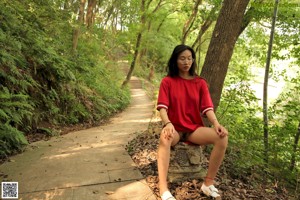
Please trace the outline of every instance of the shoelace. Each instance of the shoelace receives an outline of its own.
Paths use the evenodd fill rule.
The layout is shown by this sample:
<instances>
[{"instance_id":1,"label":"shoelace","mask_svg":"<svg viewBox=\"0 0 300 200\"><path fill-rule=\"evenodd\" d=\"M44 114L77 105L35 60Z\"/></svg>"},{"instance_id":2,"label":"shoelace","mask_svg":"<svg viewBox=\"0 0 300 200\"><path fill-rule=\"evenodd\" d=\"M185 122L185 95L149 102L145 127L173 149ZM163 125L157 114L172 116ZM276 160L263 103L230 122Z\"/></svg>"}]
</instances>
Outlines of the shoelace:
<instances>
[{"instance_id":1,"label":"shoelace","mask_svg":"<svg viewBox=\"0 0 300 200\"><path fill-rule=\"evenodd\" d=\"M208 187L210 191L211 191L210 196L215 197L221 196L217 193L219 192L217 188L214 187L214 185L212 185Z\"/></svg>"}]
</instances>

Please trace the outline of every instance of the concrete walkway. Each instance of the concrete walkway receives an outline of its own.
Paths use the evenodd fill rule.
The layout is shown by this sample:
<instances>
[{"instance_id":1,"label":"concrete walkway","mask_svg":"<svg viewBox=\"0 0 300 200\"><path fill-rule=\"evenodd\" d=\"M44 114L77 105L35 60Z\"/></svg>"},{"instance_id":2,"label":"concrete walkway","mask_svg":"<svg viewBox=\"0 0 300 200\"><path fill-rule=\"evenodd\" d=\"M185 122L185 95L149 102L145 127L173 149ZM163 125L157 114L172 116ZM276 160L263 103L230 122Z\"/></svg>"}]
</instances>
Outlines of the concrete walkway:
<instances>
[{"instance_id":1,"label":"concrete walkway","mask_svg":"<svg viewBox=\"0 0 300 200\"><path fill-rule=\"evenodd\" d=\"M0 172L6 175L5 180L16 182L19 184L19 199L24 200L91 200L156 200L155 196L147 185L140 172L137 168L125 149L126 144L134 137L136 132L140 132L146 130L151 119L153 108L153 104L146 95L144 90L140 88L138 89L131 89L132 95L132 103L125 111L113 118L109 124L85 130L74 132L46 141L41 141L31 144L24 153L18 155L11 158L11 162L6 162L0 166ZM1 182L3 181L3 177L1 177Z\"/></svg>"}]
</instances>

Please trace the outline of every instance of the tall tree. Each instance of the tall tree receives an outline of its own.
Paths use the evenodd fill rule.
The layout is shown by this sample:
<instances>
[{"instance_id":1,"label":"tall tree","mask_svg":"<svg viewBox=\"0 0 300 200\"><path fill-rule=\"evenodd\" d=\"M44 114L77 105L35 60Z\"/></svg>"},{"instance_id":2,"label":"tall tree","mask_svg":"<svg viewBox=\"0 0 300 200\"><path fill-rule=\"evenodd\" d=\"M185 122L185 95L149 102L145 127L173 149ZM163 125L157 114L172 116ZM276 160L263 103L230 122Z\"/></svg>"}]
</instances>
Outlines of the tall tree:
<instances>
[{"instance_id":1,"label":"tall tree","mask_svg":"<svg viewBox=\"0 0 300 200\"><path fill-rule=\"evenodd\" d=\"M210 91L215 108L216 109L218 107L222 91L225 78L227 73L229 62L231 58L233 52L234 46L238 38L242 24L244 14L247 6L250 0L237 0L233 2L230 0L224 0L223 4L214 29L207 53L201 73L201 76L206 79L210 87Z\"/></svg>"},{"instance_id":2,"label":"tall tree","mask_svg":"<svg viewBox=\"0 0 300 200\"><path fill-rule=\"evenodd\" d=\"M89 29L93 24L94 22L94 12L96 5L97 1L95 0L88 0L88 4L86 16L86 24Z\"/></svg>"},{"instance_id":3,"label":"tall tree","mask_svg":"<svg viewBox=\"0 0 300 200\"><path fill-rule=\"evenodd\" d=\"M80 29L84 22L84 12L86 1L87 0L81 0L80 3L78 12L77 25L74 30L73 35L73 41L72 50L75 51L76 51L78 43L78 41L80 33Z\"/></svg>"},{"instance_id":4,"label":"tall tree","mask_svg":"<svg viewBox=\"0 0 300 200\"><path fill-rule=\"evenodd\" d=\"M299 123L297 133L295 134L293 148L292 156L290 164L290 169L292 172L295 167L296 163L296 153L297 153L299 148L298 147L300 136L300 121Z\"/></svg>"},{"instance_id":5,"label":"tall tree","mask_svg":"<svg viewBox=\"0 0 300 200\"><path fill-rule=\"evenodd\" d=\"M209 16L204 22L205 23L201 24L197 37L193 43L192 46L193 49L195 49L198 44L198 46L201 44L199 44L201 41L201 39L204 34L209 28L212 24L213 23L213 19ZM211 12L215 12L213 9Z\"/></svg>"},{"instance_id":6,"label":"tall tree","mask_svg":"<svg viewBox=\"0 0 300 200\"><path fill-rule=\"evenodd\" d=\"M129 71L126 77L126 78L122 84L122 87L126 86L128 82L129 82L135 67L137 60L139 56L140 47L143 34L144 31L146 26L147 20L147 12L154 14L157 10L161 7L164 0L159 0L158 4L157 4L152 12L149 12L149 8L152 1L153 0L142 0L141 3L141 16L140 23L141 21L140 28L137 38L136 43L133 60L132 60Z\"/></svg>"},{"instance_id":7,"label":"tall tree","mask_svg":"<svg viewBox=\"0 0 300 200\"><path fill-rule=\"evenodd\" d=\"M193 24L196 18L198 12L198 8L199 6L202 2L202 0L196 0L193 7L192 13L188 19L185 23L183 29L181 43L184 44L187 38Z\"/></svg>"},{"instance_id":8,"label":"tall tree","mask_svg":"<svg viewBox=\"0 0 300 200\"><path fill-rule=\"evenodd\" d=\"M146 16L145 9L147 5L149 6L152 0L146 5L147 1L148 0L142 0L141 3L141 13L142 11L141 20L141 24L140 31L138 33L134 54L133 60L132 60L129 71L126 77L126 78L122 84L122 87L126 86L128 82L129 82L133 72L138 57L139 51L140 46L142 37L143 30L145 26L146 20Z\"/></svg>"},{"instance_id":9,"label":"tall tree","mask_svg":"<svg viewBox=\"0 0 300 200\"><path fill-rule=\"evenodd\" d=\"M278 6L279 0L275 0L274 12L273 15L272 20L272 24L269 42L267 56L266 63L264 80L263 93L263 119L264 129L264 148L265 146L264 153L266 163L268 163L268 157L269 147L268 140L269 136L268 127L268 87L269 74L270 66L272 52L272 48L274 36L275 25L277 13Z\"/></svg>"}]
</instances>

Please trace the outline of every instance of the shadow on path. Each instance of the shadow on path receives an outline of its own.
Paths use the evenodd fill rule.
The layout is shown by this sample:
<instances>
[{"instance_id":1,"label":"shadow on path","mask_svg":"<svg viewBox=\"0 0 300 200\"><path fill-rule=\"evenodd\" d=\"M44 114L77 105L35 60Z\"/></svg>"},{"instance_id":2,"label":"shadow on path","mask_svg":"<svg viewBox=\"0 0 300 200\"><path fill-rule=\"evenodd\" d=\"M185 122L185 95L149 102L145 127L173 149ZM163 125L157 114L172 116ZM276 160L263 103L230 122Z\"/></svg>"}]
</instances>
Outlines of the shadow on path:
<instances>
[{"instance_id":1,"label":"shadow on path","mask_svg":"<svg viewBox=\"0 0 300 200\"><path fill-rule=\"evenodd\" d=\"M132 76L131 87L132 102L129 107L124 111L111 119L111 122L105 125L84 130L74 132L54 138L48 141L41 141L30 144L25 152L11 158L11 162L6 162L0 166L0 172L7 175L3 181L14 181L18 182L19 192L19 199L24 200L30 200L39 199L46 200L50 199L75 200L79 199L96 200L105 200L109 199L116 200L128 199L133 200L152 200L156 199L152 192L147 185L140 172L137 168L125 149L126 144L135 137L136 133L146 130L152 117L153 105L142 88L141 82Z\"/></svg>"}]
</instances>

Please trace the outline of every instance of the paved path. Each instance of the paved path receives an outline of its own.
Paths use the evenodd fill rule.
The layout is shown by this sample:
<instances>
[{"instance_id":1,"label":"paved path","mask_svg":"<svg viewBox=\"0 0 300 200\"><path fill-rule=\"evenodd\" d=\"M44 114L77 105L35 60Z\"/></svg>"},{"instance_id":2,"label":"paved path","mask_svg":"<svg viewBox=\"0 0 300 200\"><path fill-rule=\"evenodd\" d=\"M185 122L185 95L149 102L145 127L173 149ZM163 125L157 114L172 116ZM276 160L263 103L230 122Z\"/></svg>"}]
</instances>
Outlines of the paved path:
<instances>
[{"instance_id":1,"label":"paved path","mask_svg":"<svg viewBox=\"0 0 300 200\"><path fill-rule=\"evenodd\" d=\"M153 108L153 104L146 95L143 89L139 88L137 89L131 89L132 95L132 104L123 112L114 117L109 124L80 131L74 132L46 141L41 141L31 144L25 152L11 158L11 162L4 163L0 167L0 172L7 175L6 180L19 182L19 200L84 200L156 200L155 196L147 185L140 172L137 168L125 149L126 144L134 137L136 132L140 132L146 130L151 119Z\"/></svg>"}]
</instances>

